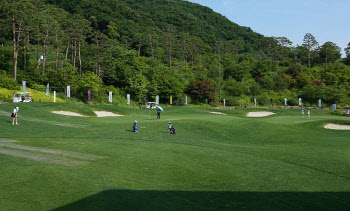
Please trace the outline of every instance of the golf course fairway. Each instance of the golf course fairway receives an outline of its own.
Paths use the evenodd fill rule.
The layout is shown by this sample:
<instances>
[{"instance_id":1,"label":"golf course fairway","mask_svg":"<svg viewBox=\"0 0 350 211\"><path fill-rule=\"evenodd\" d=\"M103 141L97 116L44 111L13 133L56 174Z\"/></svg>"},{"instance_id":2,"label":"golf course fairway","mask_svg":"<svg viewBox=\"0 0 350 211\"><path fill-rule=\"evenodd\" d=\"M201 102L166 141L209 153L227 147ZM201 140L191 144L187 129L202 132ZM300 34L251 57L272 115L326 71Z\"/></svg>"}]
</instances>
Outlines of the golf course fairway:
<instances>
[{"instance_id":1,"label":"golf course fairway","mask_svg":"<svg viewBox=\"0 0 350 211\"><path fill-rule=\"evenodd\" d=\"M252 210L350 210L350 131L325 129L326 123L350 125L350 117L330 115L328 110L311 110L311 116L301 117L301 109L248 109L240 108L223 110L198 107L164 107L160 120L156 120L156 110L122 107L64 103L9 103L0 105L0 210L233 210L237 209ZM256 118L246 116L248 112L255 111L273 112L274 115ZM18 125L12 125L11 112L15 106L19 106ZM79 113L84 116L68 116L52 113L54 111L66 111ZM111 117L98 117L94 111L111 112L118 115ZM168 134L167 126L170 120L176 131L176 135ZM137 120L139 133L132 132L133 120Z\"/></svg>"}]
</instances>

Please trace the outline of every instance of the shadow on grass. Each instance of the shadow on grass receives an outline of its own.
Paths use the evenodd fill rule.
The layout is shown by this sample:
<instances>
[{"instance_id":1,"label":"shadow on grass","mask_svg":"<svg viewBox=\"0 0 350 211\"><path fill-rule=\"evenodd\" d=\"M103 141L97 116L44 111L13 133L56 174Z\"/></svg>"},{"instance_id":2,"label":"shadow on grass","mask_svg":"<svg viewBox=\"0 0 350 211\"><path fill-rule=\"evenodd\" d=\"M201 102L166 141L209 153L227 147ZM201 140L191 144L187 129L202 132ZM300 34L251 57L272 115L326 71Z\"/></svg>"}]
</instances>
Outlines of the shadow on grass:
<instances>
[{"instance_id":1,"label":"shadow on grass","mask_svg":"<svg viewBox=\"0 0 350 211\"><path fill-rule=\"evenodd\" d=\"M154 191L120 190L107 190L72 203L55 209L56 211L67 210L230 210L234 209L255 210L350 210L350 192L224 192L190 191Z\"/></svg>"}]
</instances>

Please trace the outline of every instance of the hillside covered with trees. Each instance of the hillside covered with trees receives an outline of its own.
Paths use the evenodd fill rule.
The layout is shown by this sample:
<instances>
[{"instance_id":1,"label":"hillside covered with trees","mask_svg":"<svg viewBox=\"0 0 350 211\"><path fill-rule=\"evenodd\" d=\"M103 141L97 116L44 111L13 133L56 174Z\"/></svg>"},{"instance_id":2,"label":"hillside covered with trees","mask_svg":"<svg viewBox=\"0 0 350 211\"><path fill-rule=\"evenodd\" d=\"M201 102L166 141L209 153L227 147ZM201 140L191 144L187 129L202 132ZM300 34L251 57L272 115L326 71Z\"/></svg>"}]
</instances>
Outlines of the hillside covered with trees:
<instances>
[{"instance_id":1,"label":"hillside covered with trees","mask_svg":"<svg viewBox=\"0 0 350 211\"><path fill-rule=\"evenodd\" d=\"M305 33L303 46L295 46L287 37L266 37L247 27L240 26L207 7L181 0L20 0L3 0L0 4L0 87L18 90L22 80L31 88L44 90L46 83L50 83L50 89L64 93L66 86L70 85L72 96L83 101L87 101L87 90L91 88L94 102L99 103L107 102L109 90L125 99L126 93L130 93L134 101L139 101L144 95L151 101L158 94L162 102L167 102L171 95L175 100L175 104L182 105L185 94L191 98L192 103L202 103L207 98L214 105L218 105L222 99L226 99L226 105L251 104L255 97L260 105L267 105L272 97L276 105L282 104L284 98L288 98L288 105L296 105L300 96L305 104L315 105L319 99L328 104L337 103L345 106L350 104L350 42L345 51L348 57L341 59L340 48L331 41L320 45L312 34Z\"/></svg>"}]
</instances>

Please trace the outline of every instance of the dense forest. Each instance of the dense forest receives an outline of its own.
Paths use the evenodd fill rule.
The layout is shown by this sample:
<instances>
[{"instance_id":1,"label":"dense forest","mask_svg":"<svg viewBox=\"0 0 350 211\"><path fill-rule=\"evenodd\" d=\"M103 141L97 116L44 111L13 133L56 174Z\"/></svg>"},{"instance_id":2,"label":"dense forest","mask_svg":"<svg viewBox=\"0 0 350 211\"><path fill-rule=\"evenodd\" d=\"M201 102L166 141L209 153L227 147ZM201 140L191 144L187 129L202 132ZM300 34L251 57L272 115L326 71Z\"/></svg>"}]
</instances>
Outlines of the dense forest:
<instances>
[{"instance_id":1,"label":"dense forest","mask_svg":"<svg viewBox=\"0 0 350 211\"><path fill-rule=\"evenodd\" d=\"M66 86L71 86L71 95L78 100L87 101L87 90L91 89L94 103L103 103L108 101L108 92L112 90L115 95L125 98L128 92L136 103L144 96L153 101L158 94L162 102L167 102L172 95L175 105L182 105L186 95L193 104L203 103L207 98L212 105L219 105L224 98L227 105L252 104L255 97L259 105L267 105L272 97L275 105L282 105L287 97L289 105L297 105L300 97L306 105L316 105L318 99L327 104L337 103L345 106L350 104L350 42L345 50L347 58L341 59L340 49L333 41L320 45L312 34L306 32L303 44L295 46L287 37L267 37L257 33L248 27L239 26L207 7L181 0L19 0L2 0L0 4L0 87L14 90L20 88L21 81L26 81L28 87L39 90L45 90L46 83L50 83L51 91L65 92Z\"/></svg>"}]
</instances>

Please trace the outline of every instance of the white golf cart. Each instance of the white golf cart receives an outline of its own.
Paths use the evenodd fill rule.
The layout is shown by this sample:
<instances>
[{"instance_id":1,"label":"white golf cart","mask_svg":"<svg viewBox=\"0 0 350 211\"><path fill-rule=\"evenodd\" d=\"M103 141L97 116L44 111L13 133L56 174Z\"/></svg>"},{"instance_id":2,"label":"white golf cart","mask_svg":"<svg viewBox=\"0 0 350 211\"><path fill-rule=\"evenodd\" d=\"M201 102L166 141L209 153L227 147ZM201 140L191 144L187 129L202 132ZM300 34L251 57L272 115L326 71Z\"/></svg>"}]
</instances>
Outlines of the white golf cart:
<instances>
[{"instance_id":1,"label":"white golf cart","mask_svg":"<svg viewBox=\"0 0 350 211\"><path fill-rule=\"evenodd\" d=\"M146 105L146 109L155 109L157 105L156 102L147 102Z\"/></svg>"},{"instance_id":2,"label":"white golf cart","mask_svg":"<svg viewBox=\"0 0 350 211\"><path fill-rule=\"evenodd\" d=\"M26 92L25 94L22 92L18 92L16 93L15 93L13 97L13 101L14 103L25 102L32 102L31 98L31 94L30 92Z\"/></svg>"}]
</instances>

